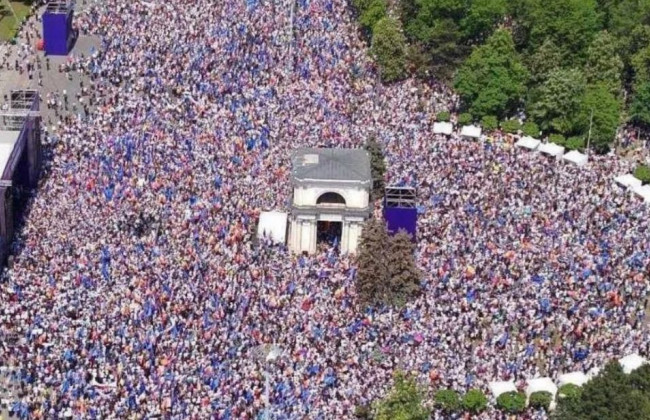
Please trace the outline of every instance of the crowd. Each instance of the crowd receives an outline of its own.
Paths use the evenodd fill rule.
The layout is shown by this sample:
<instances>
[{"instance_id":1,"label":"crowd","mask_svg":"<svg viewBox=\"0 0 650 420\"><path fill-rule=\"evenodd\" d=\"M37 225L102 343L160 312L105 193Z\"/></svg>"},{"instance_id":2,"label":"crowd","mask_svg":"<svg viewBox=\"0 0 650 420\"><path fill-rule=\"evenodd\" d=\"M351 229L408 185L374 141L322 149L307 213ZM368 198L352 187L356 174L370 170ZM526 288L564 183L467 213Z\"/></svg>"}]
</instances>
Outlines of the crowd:
<instances>
[{"instance_id":1,"label":"crowd","mask_svg":"<svg viewBox=\"0 0 650 420\"><path fill-rule=\"evenodd\" d=\"M482 142L432 135L433 115L442 110L453 110L458 100L441 86L406 81L386 87L378 82L346 0L298 0L292 13L290 4L259 0L212 2L205 0L137 1L105 0L76 17L80 32L102 37L99 53L76 57L63 71L82 72L92 80L82 96L92 108L79 105L71 116L63 92L44 99L47 105L62 110L47 134L48 161L45 175L32 200L9 267L0 279L0 366L10 369L20 389L8 403L14 415L26 418L112 418L257 419L265 407L265 371L269 375L271 419L350 419L356 407L383 396L396 368L415 373L430 397L438 387L487 389L487 382L589 370L612 358L634 352L648 356L650 340L645 324L650 254L648 207L611 183L613 176L629 171L628 164L613 157L592 157L587 168L579 168L515 149L510 138L497 134ZM296 256L253 235L259 211L290 208L290 152L300 146L359 147L373 134L384 145L388 169L387 183L417 186L419 197L417 261L424 273L422 295L401 310L358 308L354 287L355 259L324 247L314 256ZM272 365L263 361L264 348L274 342L283 353ZM501 415L492 407L477 419L499 419ZM520 418L546 418L543 413L530 411Z\"/></svg>"}]
</instances>

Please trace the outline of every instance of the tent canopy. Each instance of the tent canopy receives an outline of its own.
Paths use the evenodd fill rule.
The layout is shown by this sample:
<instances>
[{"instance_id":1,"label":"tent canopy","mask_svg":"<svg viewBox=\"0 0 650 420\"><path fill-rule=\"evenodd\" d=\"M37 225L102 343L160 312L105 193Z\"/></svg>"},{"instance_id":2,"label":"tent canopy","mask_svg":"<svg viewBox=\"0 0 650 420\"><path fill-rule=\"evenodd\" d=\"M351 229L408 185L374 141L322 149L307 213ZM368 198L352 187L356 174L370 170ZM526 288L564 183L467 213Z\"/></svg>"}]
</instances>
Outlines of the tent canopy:
<instances>
[{"instance_id":1,"label":"tent canopy","mask_svg":"<svg viewBox=\"0 0 650 420\"><path fill-rule=\"evenodd\" d=\"M287 213L272 211L261 212L260 215L257 232L258 238L265 236L270 238L275 243L279 243L284 244L286 241L287 221L288 217Z\"/></svg>"},{"instance_id":2,"label":"tent canopy","mask_svg":"<svg viewBox=\"0 0 650 420\"><path fill-rule=\"evenodd\" d=\"M565 148L562 146L552 143L548 142L550 143L544 143L539 146L538 151L539 151L550 156L554 156L556 157L560 156L564 154Z\"/></svg>"},{"instance_id":3,"label":"tent canopy","mask_svg":"<svg viewBox=\"0 0 650 420\"><path fill-rule=\"evenodd\" d=\"M645 200L643 201L650 203L650 185L646 185L644 186L635 187L634 186L633 191L642 198Z\"/></svg>"},{"instance_id":4,"label":"tent canopy","mask_svg":"<svg viewBox=\"0 0 650 420\"><path fill-rule=\"evenodd\" d=\"M568 373L558 376L558 382L560 386L567 384L572 384L577 386L581 386L588 381L588 376L581 371L576 371Z\"/></svg>"},{"instance_id":5,"label":"tent canopy","mask_svg":"<svg viewBox=\"0 0 650 420\"><path fill-rule=\"evenodd\" d=\"M525 148L531 150L536 150L540 144L540 140L533 138L529 136L525 136L518 140L514 145L520 147Z\"/></svg>"},{"instance_id":6,"label":"tent canopy","mask_svg":"<svg viewBox=\"0 0 650 420\"><path fill-rule=\"evenodd\" d=\"M501 394L509 392L516 392L517 389L513 381L504 381L500 382L489 382L489 388L495 398L498 398Z\"/></svg>"},{"instance_id":7,"label":"tent canopy","mask_svg":"<svg viewBox=\"0 0 650 420\"><path fill-rule=\"evenodd\" d=\"M642 181L638 179L631 174L625 174L619 176L615 178L615 182L625 187L630 188L637 188L642 186Z\"/></svg>"},{"instance_id":8,"label":"tent canopy","mask_svg":"<svg viewBox=\"0 0 650 420\"><path fill-rule=\"evenodd\" d=\"M646 359L637 354L630 354L618 360L619 363L623 369L624 373L628 374L640 367L644 364L648 362Z\"/></svg>"},{"instance_id":9,"label":"tent canopy","mask_svg":"<svg viewBox=\"0 0 650 420\"><path fill-rule=\"evenodd\" d=\"M572 150L563 156L563 160L565 160L573 163L577 165L578 166L583 166L587 163L588 159L588 156L579 152L575 150Z\"/></svg>"},{"instance_id":10,"label":"tent canopy","mask_svg":"<svg viewBox=\"0 0 650 420\"><path fill-rule=\"evenodd\" d=\"M453 131L453 124L449 122L435 122L433 128L434 135L435 134L440 134L451 135Z\"/></svg>"},{"instance_id":11,"label":"tent canopy","mask_svg":"<svg viewBox=\"0 0 650 420\"><path fill-rule=\"evenodd\" d=\"M480 138L482 132L481 128L473 125L469 125L467 126L463 126L461 130L461 136L469 138Z\"/></svg>"},{"instance_id":12,"label":"tent canopy","mask_svg":"<svg viewBox=\"0 0 650 420\"><path fill-rule=\"evenodd\" d=\"M540 377L542 378L529 379L527 382L527 386L525 392L528 397L535 392L542 391L549 392L553 397L556 395L558 388L550 377Z\"/></svg>"}]
</instances>

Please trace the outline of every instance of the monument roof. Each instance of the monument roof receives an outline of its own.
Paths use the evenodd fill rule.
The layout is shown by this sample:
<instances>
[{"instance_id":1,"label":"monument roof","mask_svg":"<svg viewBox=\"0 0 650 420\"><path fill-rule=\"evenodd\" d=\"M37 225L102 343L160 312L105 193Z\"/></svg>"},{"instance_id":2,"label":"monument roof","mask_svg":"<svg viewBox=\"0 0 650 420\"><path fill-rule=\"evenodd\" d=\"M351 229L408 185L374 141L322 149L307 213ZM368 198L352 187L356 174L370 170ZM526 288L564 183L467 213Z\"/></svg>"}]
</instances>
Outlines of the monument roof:
<instances>
[{"instance_id":1,"label":"monument roof","mask_svg":"<svg viewBox=\"0 0 650 420\"><path fill-rule=\"evenodd\" d=\"M294 151L292 158L292 173L293 179L298 181L313 180L323 181L327 180L344 181L350 181L364 183L370 183L372 179L369 154L365 150L361 149L327 148L299 148Z\"/></svg>"}]
</instances>

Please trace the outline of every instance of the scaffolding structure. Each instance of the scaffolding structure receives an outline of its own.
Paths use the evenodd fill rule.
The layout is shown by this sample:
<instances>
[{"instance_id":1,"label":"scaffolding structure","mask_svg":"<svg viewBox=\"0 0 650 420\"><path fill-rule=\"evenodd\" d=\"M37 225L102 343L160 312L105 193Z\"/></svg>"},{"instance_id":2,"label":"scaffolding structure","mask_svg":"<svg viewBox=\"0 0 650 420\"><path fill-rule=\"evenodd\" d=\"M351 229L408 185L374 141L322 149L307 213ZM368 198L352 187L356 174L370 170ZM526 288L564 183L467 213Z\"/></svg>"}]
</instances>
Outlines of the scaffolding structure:
<instances>
[{"instance_id":1,"label":"scaffolding structure","mask_svg":"<svg viewBox=\"0 0 650 420\"><path fill-rule=\"evenodd\" d=\"M45 11L46 13L61 14L67 14L73 6L73 2L66 0L50 0L47 5Z\"/></svg>"},{"instance_id":2,"label":"scaffolding structure","mask_svg":"<svg viewBox=\"0 0 650 420\"><path fill-rule=\"evenodd\" d=\"M386 208L416 208L416 201L417 193L415 188L411 187L398 187L394 186L385 188L385 202L384 204Z\"/></svg>"}]
</instances>

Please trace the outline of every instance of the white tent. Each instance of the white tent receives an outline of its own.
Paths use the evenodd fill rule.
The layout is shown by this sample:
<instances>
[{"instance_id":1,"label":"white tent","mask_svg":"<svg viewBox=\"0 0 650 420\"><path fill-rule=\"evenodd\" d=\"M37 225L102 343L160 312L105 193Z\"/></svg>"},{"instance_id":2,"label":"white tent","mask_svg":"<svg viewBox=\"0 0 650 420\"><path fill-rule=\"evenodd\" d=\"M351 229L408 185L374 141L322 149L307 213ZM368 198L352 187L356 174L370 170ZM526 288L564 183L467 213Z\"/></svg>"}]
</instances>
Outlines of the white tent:
<instances>
[{"instance_id":1,"label":"white tent","mask_svg":"<svg viewBox=\"0 0 650 420\"><path fill-rule=\"evenodd\" d=\"M644 186L634 187L633 190L636 194L643 198L644 200L645 201L650 203L650 185L646 185Z\"/></svg>"},{"instance_id":2,"label":"white tent","mask_svg":"<svg viewBox=\"0 0 650 420\"><path fill-rule=\"evenodd\" d=\"M287 221L288 217L287 213L272 211L261 212L258 225L257 232L258 237L260 238L264 235L271 238L276 243L285 243L286 241Z\"/></svg>"},{"instance_id":3,"label":"white tent","mask_svg":"<svg viewBox=\"0 0 650 420\"><path fill-rule=\"evenodd\" d=\"M517 389L513 381L504 381L500 382L490 382L488 386L495 398L498 398L501 394L509 392L516 392Z\"/></svg>"},{"instance_id":4,"label":"white tent","mask_svg":"<svg viewBox=\"0 0 650 420\"><path fill-rule=\"evenodd\" d=\"M549 143L544 143L539 146L538 151L547 155L552 156L558 157L563 155L565 150L565 148L557 144L548 142Z\"/></svg>"},{"instance_id":5,"label":"white tent","mask_svg":"<svg viewBox=\"0 0 650 420\"><path fill-rule=\"evenodd\" d=\"M461 130L461 135L462 137L471 138L480 138L482 132L481 128L473 125L468 125L470 126L463 126Z\"/></svg>"},{"instance_id":6,"label":"white tent","mask_svg":"<svg viewBox=\"0 0 650 420\"><path fill-rule=\"evenodd\" d=\"M601 371L601 368L597 367L594 367L588 371L586 377L587 375L588 380L590 380L597 376L598 376Z\"/></svg>"},{"instance_id":7,"label":"white tent","mask_svg":"<svg viewBox=\"0 0 650 420\"><path fill-rule=\"evenodd\" d=\"M558 376L558 382L560 386L567 384L572 384L577 386L581 386L586 383L589 379L586 374L581 371L576 371L568 373Z\"/></svg>"},{"instance_id":8,"label":"white tent","mask_svg":"<svg viewBox=\"0 0 650 420\"><path fill-rule=\"evenodd\" d=\"M531 150L536 150L540 144L540 140L533 138L529 136L525 136L518 140L515 144L515 146L522 147Z\"/></svg>"},{"instance_id":9,"label":"white tent","mask_svg":"<svg viewBox=\"0 0 650 420\"><path fill-rule=\"evenodd\" d=\"M588 159L588 156L579 152L575 150L573 150L563 155L562 159L573 163L579 166L583 166L587 163Z\"/></svg>"},{"instance_id":10,"label":"white tent","mask_svg":"<svg viewBox=\"0 0 650 420\"><path fill-rule=\"evenodd\" d=\"M625 187L630 188L637 188L642 186L642 181L630 174L625 174L619 176L615 178L615 182Z\"/></svg>"},{"instance_id":11,"label":"white tent","mask_svg":"<svg viewBox=\"0 0 650 420\"><path fill-rule=\"evenodd\" d=\"M453 131L453 124L449 122L435 122L433 128L434 135L435 134L440 134L451 135Z\"/></svg>"},{"instance_id":12,"label":"white tent","mask_svg":"<svg viewBox=\"0 0 650 420\"><path fill-rule=\"evenodd\" d=\"M549 392L553 398L556 395L558 388L557 386L550 377L543 377L539 378L529 379L525 390L526 396L529 397L532 393L536 392L541 391Z\"/></svg>"},{"instance_id":13,"label":"white tent","mask_svg":"<svg viewBox=\"0 0 650 420\"><path fill-rule=\"evenodd\" d=\"M646 359L637 354L631 354L618 360L619 363L623 369L624 373L628 374L640 367L648 361Z\"/></svg>"}]
</instances>

